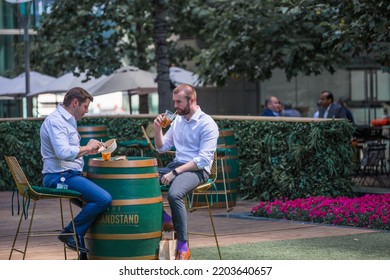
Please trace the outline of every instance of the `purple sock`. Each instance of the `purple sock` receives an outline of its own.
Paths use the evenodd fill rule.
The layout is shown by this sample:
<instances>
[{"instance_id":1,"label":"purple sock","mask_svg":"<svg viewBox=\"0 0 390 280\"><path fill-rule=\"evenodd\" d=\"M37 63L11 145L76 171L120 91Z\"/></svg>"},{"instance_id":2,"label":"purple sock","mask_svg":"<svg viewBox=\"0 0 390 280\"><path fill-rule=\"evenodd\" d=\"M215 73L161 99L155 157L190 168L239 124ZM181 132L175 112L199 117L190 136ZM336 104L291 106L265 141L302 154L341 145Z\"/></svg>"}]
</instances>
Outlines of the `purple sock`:
<instances>
[{"instance_id":1,"label":"purple sock","mask_svg":"<svg viewBox=\"0 0 390 280\"><path fill-rule=\"evenodd\" d=\"M178 240L177 249L178 252L187 252L189 250L188 243L185 241Z\"/></svg>"},{"instance_id":2,"label":"purple sock","mask_svg":"<svg viewBox=\"0 0 390 280\"><path fill-rule=\"evenodd\" d=\"M165 223L173 221L172 220L171 216L169 216L164 210L163 212L163 222Z\"/></svg>"}]
</instances>

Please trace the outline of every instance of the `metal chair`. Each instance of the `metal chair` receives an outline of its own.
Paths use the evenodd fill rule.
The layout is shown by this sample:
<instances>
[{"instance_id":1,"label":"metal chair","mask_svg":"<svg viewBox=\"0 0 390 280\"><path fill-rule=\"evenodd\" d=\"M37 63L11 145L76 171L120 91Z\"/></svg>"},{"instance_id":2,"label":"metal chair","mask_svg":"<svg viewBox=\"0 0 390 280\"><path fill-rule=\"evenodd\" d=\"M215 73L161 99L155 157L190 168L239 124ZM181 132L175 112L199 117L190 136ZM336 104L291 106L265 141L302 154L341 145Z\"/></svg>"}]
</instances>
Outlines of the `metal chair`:
<instances>
[{"instance_id":1,"label":"metal chair","mask_svg":"<svg viewBox=\"0 0 390 280\"><path fill-rule=\"evenodd\" d=\"M218 162L217 151L214 154L213 162L208 182L199 185L194 189L191 195L191 199L189 203L187 203L189 211L190 213L198 209L207 209L209 216L213 232L213 234L206 233L202 232L190 231L187 233L191 234L205 236L214 236L218 252L219 258L222 260L220 249L213 219L210 204L209 198L208 197L210 194L209 190L215 187L215 182L217 178L218 174ZM195 195L198 199L201 196L203 196L206 202L204 206L193 206L194 199Z\"/></svg>"},{"instance_id":2,"label":"metal chair","mask_svg":"<svg viewBox=\"0 0 390 280\"><path fill-rule=\"evenodd\" d=\"M73 222L73 212L70 199L79 198L81 194L76 191L65 189L54 189L35 186L31 186L16 158L12 156L5 156L5 159L16 184L18 193L23 197L23 212L21 215L15 235L9 257L10 260L14 251L21 253L23 256L23 261L25 258L30 237L44 236L73 235L76 242L76 251L78 251L78 241L75 226ZM69 205L73 228L73 233L61 233L61 230L32 230L35 211L37 202L43 199L59 199L60 204L61 224L61 229L64 229L64 223L62 199L66 199L69 201ZM21 231L21 226L23 218L28 219L28 215L30 200L34 202L29 224L27 231ZM27 234L24 249L25 250L17 249L15 246L17 240L20 234ZM68 248L64 246L64 256L67 260L67 255L66 251Z\"/></svg>"},{"instance_id":3,"label":"metal chair","mask_svg":"<svg viewBox=\"0 0 390 280\"><path fill-rule=\"evenodd\" d=\"M375 186L376 181L380 185L378 186L384 187L385 185L383 181L380 176L386 173L386 155L385 157L386 149L386 144L381 143L376 141L368 141L363 149L363 157L361 161L360 167L358 171L358 178L357 183L362 186Z\"/></svg>"},{"instance_id":4,"label":"metal chair","mask_svg":"<svg viewBox=\"0 0 390 280\"><path fill-rule=\"evenodd\" d=\"M175 151L169 151L165 153L159 153L152 142L150 136L148 135L152 134L150 132L150 124L149 124L147 129L144 128L144 126L141 126L144 136L148 144L150 150L153 156L157 159L159 168L160 167L163 167L163 159L164 155L174 155L175 153ZM147 131L148 129L149 133Z\"/></svg>"}]
</instances>

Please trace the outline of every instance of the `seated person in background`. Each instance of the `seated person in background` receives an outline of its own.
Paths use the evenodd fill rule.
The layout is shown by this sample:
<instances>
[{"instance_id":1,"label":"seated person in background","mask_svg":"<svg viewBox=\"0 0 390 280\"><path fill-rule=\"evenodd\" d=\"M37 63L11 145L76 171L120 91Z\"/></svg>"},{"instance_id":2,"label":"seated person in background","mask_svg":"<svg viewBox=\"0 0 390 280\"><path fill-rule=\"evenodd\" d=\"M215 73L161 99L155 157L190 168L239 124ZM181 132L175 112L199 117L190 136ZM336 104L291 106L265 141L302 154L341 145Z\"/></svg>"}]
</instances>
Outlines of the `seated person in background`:
<instances>
[{"instance_id":1,"label":"seated person in background","mask_svg":"<svg viewBox=\"0 0 390 280\"><path fill-rule=\"evenodd\" d=\"M321 107L320 101L317 101L317 111L313 114L313 118L319 118L319 111Z\"/></svg>"},{"instance_id":2,"label":"seated person in background","mask_svg":"<svg viewBox=\"0 0 390 280\"><path fill-rule=\"evenodd\" d=\"M171 124L167 132L163 135L161 124L164 115L158 115L154 121L155 142L157 150L161 153L169 151L175 145L176 151L174 160L165 167L159 169L160 180L163 185L170 185L168 195L168 199L172 215L172 219L164 210L163 217L163 229L166 231L174 227L177 233L178 244L177 249L176 260L189 260L191 255L188 244L187 231L187 211L184 201L184 197L201 183L207 182L212 164L214 153L216 150L219 133L217 124L209 115L205 114L197 104L196 97L196 92L194 88L187 84L181 84L173 90L173 103L178 115Z\"/></svg>"},{"instance_id":3,"label":"seated person in background","mask_svg":"<svg viewBox=\"0 0 390 280\"><path fill-rule=\"evenodd\" d=\"M300 117L302 116L300 112L297 110L292 108L292 105L290 103L286 103L284 106L284 109L282 111L282 116L289 117Z\"/></svg>"},{"instance_id":4,"label":"seated person in background","mask_svg":"<svg viewBox=\"0 0 390 280\"><path fill-rule=\"evenodd\" d=\"M340 105L336 103L334 103L334 99L333 94L329 91L325 91L321 92L320 96L320 100L319 100L321 107L319 111L319 118L328 118L332 119L333 118L347 118L346 110Z\"/></svg>"},{"instance_id":5,"label":"seated person in background","mask_svg":"<svg viewBox=\"0 0 390 280\"><path fill-rule=\"evenodd\" d=\"M265 109L261 116L280 116L281 110L281 105L278 98L274 96L269 96L271 97L266 98L265 103Z\"/></svg>"},{"instance_id":6,"label":"seated person in background","mask_svg":"<svg viewBox=\"0 0 390 280\"><path fill-rule=\"evenodd\" d=\"M354 124L354 119L352 113L347 106L346 103L343 98L340 98L339 100L339 104L345 109L347 118L349 120Z\"/></svg>"}]
</instances>

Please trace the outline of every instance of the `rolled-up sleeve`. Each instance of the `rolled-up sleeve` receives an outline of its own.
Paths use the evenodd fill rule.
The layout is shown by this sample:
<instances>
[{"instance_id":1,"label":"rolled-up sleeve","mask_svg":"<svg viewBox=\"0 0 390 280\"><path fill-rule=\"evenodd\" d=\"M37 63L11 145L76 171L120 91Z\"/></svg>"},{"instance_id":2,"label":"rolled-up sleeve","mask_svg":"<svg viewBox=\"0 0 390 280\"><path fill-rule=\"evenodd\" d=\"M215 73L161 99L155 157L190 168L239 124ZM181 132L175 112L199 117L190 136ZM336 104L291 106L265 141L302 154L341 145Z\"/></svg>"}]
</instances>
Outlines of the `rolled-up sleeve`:
<instances>
[{"instance_id":1,"label":"rolled-up sleeve","mask_svg":"<svg viewBox=\"0 0 390 280\"><path fill-rule=\"evenodd\" d=\"M193 158L193 160L196 164L199 169L203 169L211 165L216 148L219 134L218 131L218 126L214 123L208 123L204 128L202 131L201 136L201 143L199 153L199 155Z\"/></svg>"}]
</instances>

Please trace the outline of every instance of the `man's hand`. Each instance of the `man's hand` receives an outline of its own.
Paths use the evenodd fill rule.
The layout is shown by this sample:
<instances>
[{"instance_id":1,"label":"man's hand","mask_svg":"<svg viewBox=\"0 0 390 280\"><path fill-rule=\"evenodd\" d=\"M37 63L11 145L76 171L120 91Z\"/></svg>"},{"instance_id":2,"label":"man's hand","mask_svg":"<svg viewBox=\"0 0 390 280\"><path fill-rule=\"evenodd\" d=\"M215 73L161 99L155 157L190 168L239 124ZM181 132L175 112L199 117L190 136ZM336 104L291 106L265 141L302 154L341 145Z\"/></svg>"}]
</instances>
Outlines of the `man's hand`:
<instances>
[{"instance_id":1,"label":"man's hand","mask_svg":"<svg viewBox=\"0 0 390 280\"><path fill-rule=\"evenodd\" d=\"M160 128L161 128L161 123L164 117L165 113L159 115L155 118L154 122L155 128L156 126Z\"/></svg>"},{"instance_id":2,"label":"man's hand","mask_svg":"<svg viewBox=\"0 0 390 280\"><path fill-rule=\"evenodd\" d=\"M87 144L86 146L87 146L89 150L88 154L97 154L99 149L102 145L103 144L99 141L94 139L90 139Z\"/></svg>"},{"instance_id":3,"label":"man's hand","mask_svg":"<svg viewBox=\"0 0 390 280\"><path fill-rule=\"evenodd\" d=\"M170 185L173 180L176 176L171 172L169 172L162 176L161 181L162 184L166 185Z\"/></svg>"}]
</instances>

